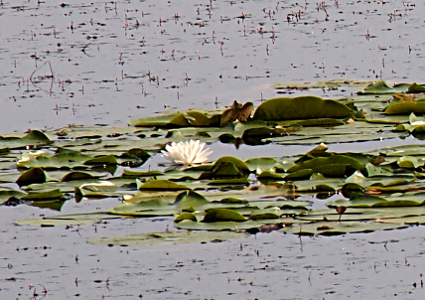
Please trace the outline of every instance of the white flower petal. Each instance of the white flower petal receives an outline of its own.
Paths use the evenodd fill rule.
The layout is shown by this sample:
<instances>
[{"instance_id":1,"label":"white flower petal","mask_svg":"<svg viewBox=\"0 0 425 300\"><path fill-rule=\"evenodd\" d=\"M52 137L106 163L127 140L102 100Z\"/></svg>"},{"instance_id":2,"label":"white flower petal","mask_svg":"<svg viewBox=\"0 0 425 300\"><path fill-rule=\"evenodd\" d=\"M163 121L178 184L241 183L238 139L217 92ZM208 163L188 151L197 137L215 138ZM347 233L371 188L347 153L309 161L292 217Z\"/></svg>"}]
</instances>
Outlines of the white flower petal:
<instances>
[{"instance_id":1,"label":"white flower petal","mask_svg":"<svg viewBox=\"0 0 425 300\"><path fill-rule=\"evenodd\" d=\"M175 164L189 166L204 163L208 161L208 157L213 153L209 149L205 149L206 145L205 143L198 140L191 140L189 141L176 143L174 142L169 145L165 145L165 150L162 150L162 157L170 161Z\"/></svg>"}]
</instances>

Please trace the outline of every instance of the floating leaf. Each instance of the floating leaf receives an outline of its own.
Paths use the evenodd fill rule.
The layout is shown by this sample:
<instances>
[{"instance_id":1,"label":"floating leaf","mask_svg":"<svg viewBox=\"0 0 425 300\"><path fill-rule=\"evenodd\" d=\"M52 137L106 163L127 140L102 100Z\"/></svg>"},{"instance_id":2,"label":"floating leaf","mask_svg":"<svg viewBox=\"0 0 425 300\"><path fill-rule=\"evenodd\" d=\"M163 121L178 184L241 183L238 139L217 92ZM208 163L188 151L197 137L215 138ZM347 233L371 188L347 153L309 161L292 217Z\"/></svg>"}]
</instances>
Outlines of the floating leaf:
<instances>
[{"instance_id":1,"label":"floating leaf","mask_svg":"<svg viewBox=\"0 0 425 300\"><path fill-rule=\"evenodd\" d=\"M121 219L124 217L104 213L102 212L96 212L92 213L71 214L67 214L56 216L52 216L44 217L40 219L33 219L18 221L14 223L22 226L26 225L51 226L80 225L85 224L94 224L100 221L105 220L112 220Z\"/></svg>"},{"instance_id":2,"label":"floating leaf","mask_svg":"<svg viewBox=\"0 0 425 300\"><path fill-rule=\"evenodd\" d=\"M236 139L232 134L228 133L225 133L219 136L219 141L223 143L233 143L235 140Z\"/></svg>"},{"instance_id":3,"label":"floating leaf","mask_svg":"<svg viewBox=\"0 0 425 300\"><path fill-rule=\"evenodd\" d=\"M215 166L211 173L210 172L212 178L229 177L244 177L244 175L242 171L235 166L232 162L223 161L216 165ZM202 177L200 178L204 178L206 177Z\"/></svg>"},{"instance_id":4,"label":"floating leaf","mask_svg":"<svg viewBox=\"0 0 425 300\"><path fill-rule=\"evenodd\" d=\"M183 212L174 219L174 222L177 223L178 223L184 220L191 220L195 222L197 222L197 218L195 214L194 213L184 212Z\"/></svg>"},{"instance_id":5,"label":"floating leaf","mask_svg":"<svg viewBox=\"0 0 425 300\"><path fill-rule=\"evenodd\" d=\"M32 130L23 137L19 137L9 136L11 137L0 136L0 148L18 149L32 148L36 146L45 146L51 144L52 142L46 134L41 131L37 130Z\"/></svg>"},{"instance_id":6,"label":"floating leaf","mask_svg":"<svg viewBox=\"0 0 425 300\"><path fill-rule=\"evenodd\" d=\"M299 179L299 180L303 179L307 179L311 177L313 173L313 170L311 169L303 169L295 171L294 171L285 176L284 178L287 180L292 179L290 180L295 180Z\"/></svg>"},{"instance_id":7,"label":"floating leaf","mask_svg":"<svg viewBox=\"0 0 425 300\"><path fill-rule=\"evenodd\" d=\"M147 183L142 184L137 188L140 190L190 190L190 188L184 185L178 184L168 180L152 180L150 181L145 182Z\"/></svg>"},{"instance_id":8,"label":"floating leaf","mask_svg":"<svg viewBox=\"0 0 425 300\"><path fill-rule=\"evenodd\" d=\"M87 183L80 186L76 186L74 189L75 197L78 203L82 197L100 198L109 197L119 196L121 194L117 192L117 188L112 182L108 181L101 181L97 182Z\"/></svg>"},{"instance_id":9,"label":"floating leaf","mask_svg":"<svg viewBox=\"0 0 425 300\"><path fill-rule=\"evenodd\" d=\"M229 186L238 186L242 185L245 186L249 186L250 182L247 178L233 178L231 179L221 179L213 180L208 183L208 185L212 185Z\"/></svg>"},{"instance_id":10,"label":"floating leaf","mask_svg":"<svg viewBox=\"0 0 425 300\"><path fill-rule=\"evenodd\" d=\"M124 158L129 158L136 157L142 160L146 160L151 156L148 152L143 149L139 148L131 148L122 155L120 156Z\"/></svg>"},{"instance_id":11,"label":"floating leaf","mask_svg":"<svg viewBox=\"0 0 425 300\"><path fill-rule=\"evenodd\" d=\"M72 181L76 180L93 179L97 179L101 177L100 175L96 176L86 172L76 171L72 171L74 172L70 172L63 176L61 181Z\"/></svg>"},{"instance_id":12,"label":"floating leaf","mask_svg":"<svg viewBox=\"0 0 425 300\"><path fill-rule=\"evenodd\" d=\"M89 243L96 244L102 244L122 246L123 245L156 245L166 243L178 244L187 243L196 243L219 242L231 239L245 238L249 234L243 233L238 233L229 231L217 232L197 232L175 231L169 231L165 232L155 232L143 234L115 237L107 237L87 240Z\"/></svg>"},{"instance_id":13,"label":"floating leaf","mask_svg":"<svg viewBox=\"0 0 425 300\"><path fill-rule=\"evenodd\" d=\"M410 227L408 225L404 225L389 223L365 222L318 222L316 223L306 224L302 224L299 226L284 227L281 231L289 233L293 233L298 235L315 236L313 235L332 236L341 235L349 233L366 233L375 231L380 230L401 229Z\"/></svg>"},{"instance_id":14,"label":"floating leaf","mask_svg":"<svg viewBox=\"0 0 425 300\"><path fill-rule=\"evenodd\" d=\"M118 164L117 160L116 159L113 155L105 155L97 157L85 161L84 164L87 165L114 165Z\"/></svg>"},{"instance_id":15,"label":"floating leaf","mask_svg":"<svg viewBox=\"0 0 425 300\"><path fill-rule=\"evenodd\" d=\"M311 127L316 126L314 127L321 126L329 126L327 127L334 126L338 126L346 124L344 121L338 119L330 118L317 118L319 119L301 120L296 123L304 127Z\"/></svg>"},{"instance_id":16,"label":"floating leaf","mask_svg":"<svg viewBox=\"0 0 425 300\"><path fill-rule=\"evenodd\" d=\"M216 161L212 168L210 172L203 173L199 178L203 179L210 178L208 179L217 178L232 178L247 177L250 172L249 168L243 161L231 156L223 156Z\"/></svg>"},{"instance_id":17,"label":"floating leaf","mask_svg":"<svg viewBox=\"0 0 425 300\"><path fill-rule=\"evenodd\" d=\"M423 114L425 113L425 103L421 102L394 102L387 106L384 112L389 115L407 115L412 113Z\"/></svg>"},{"instance_id":18,"label":"floating leaf","mask_svg":"<svg viewBox=\"0 0 425 300\"><path fill-rule=\"evenodd\" d=\"M246 163L239 159L231 156L224 156L220 158L215 162L215 163L212 170L213 170L214 173L214 169L219 167L222 163L230 163L234 165L237 169L246 174L247 173L251 172L250 171Z\"/></svg>"},{"instance_id":19,"label":"floating leaf","mask_svg":"<svg viewBox=\"0 0 425 300\"><path fill-rule=\"evenodd\" d=\"M353 113L353 110L343 104L333 100L325 100L321 98L313 96L301 96L293 98L278 98L270 99L264 102L259 106L257 108L254 114L253 119L270 121L289 120L309 119L320 118L343 118Z\"/></svg>"},{"instance_id":20,"label":"floating leaf","mask_svg":"<svg viewBox=\"0 0 425 300\"><path fill-rule=\"evenodd\" d=\"M153 177L165 175L165 173L164 172L155 170L151 171L141 171L129 169L125 169L123 170L123 174L124 176L133 177Z\"/></svg>"},{"instance_id":21,"label":"floating leaf","mask_svg":"<svg viewBox=\"0 0 425 300\"><path fill-rule=\"evenodd\" d=\"M389 198L385 199L381 197L370 195L366 195L358 193L352 193L350 200L342 199L335 201L326 203L330 207L335 207L341 206L362 208L371 207L399 207L420 206L424 204L423 196L424 195L420 194L416 197L412 196L398 197ZM418 197L420 199L414 199Z\"/></svg>"},{"instance_id":22,"label":"floating leaf","mask_svg":"<svg viewBox=\"0 0 425 300\"><path fill-rule=\"evenodd\" d=\"M174 225L178 228L188 230L197 230L220 231L235 231L239 232L243 230L254 232L258 232L260 227L261 228L264 224L269 226L274 224L291 223L295 221L294 219L290 218L279 218L275 219L265 219L240 221L231 221L209 222L197 222L190 220L184 220Z\"/></svg>"},{"instance_id":23,"label":"floating leaf","mask_svg":"<svg viewBox=\"0 0 425 300\"><path fill-rule=\"evenodd\" d=\"M202 221L203 222L215 222L228 221L232 221L239 222L246 221L245 217L239 213L233 210L220 208L216 208L218 209L212 209L207 212L204 217Z\"/></svg>"},{"instance_id":24,"label":"floating leaf","mask_svg":"<svg viewBox=\"0 0 425 300\"><path fill-rule=\"evenodd\" d=\"M26 195L20 198L24 200L39 201L54 199L59 199L63 200L67 198L65 196L59 189L56 189L52 190L37 192L31 192L31 191Z\"/></svg>"},{"instance_id":25,"label":"floating leaf","mask_svg":"<svg viewBox=\"0 0 425 300\"><path fill-rule=\"evenodd\" d=\"M280 180L284 177L276 173L266 170L257 175L257 179L265 179Z\"/></svg>"},{"instance_id":26,"label":"floating leaf","mask_svg":"<svg viewBox=\"0 0 425 300\"><path fill-rule=\"evenodd\" d=\"M270 137L274 130L272 128L264 127L259 127L255 128L250 128L245 130L242 135L242 139L244 140L255 137L267 138Z\"/></svg>"},{"instance_id":27,"label":"floating leaf","mask_svg":"<svg viewBox=\"0 0 425 300\"><path fill-rule=\"evenodd\" d=\"M3 204L11 198L13 198L12 197L17 199L20 200L20 198L28 194L25 192L8 187L0 187L0 205Z\"/></svg>"},{"instance_id":28,"label":"floating leaf","mask_svg":"<svg viewBox=\"0 0 425 300\"><path fill-rule=\"evenodd\" d=\"M246 160L245 163L248 167L251 170L255 170L258 168L265 169L269 169L275 166L277 162L277 159L272 157L264 157L260 158L254 158Z\"/></svg>"},{"instance_id":29,"label":"floating leaf","mask_svg":"<svg viewBox=\"0 0 425 300\"><path fill-rule=\"evenodd\" d=\"M380 81L375 81L367 85L363 90L359 91L358 92L359 95L376 94L392 94L399 93L407 91L410 85L405 83L395 84L392 86L387 82L383 80L378 80Z\"/></svg>"},{"instance_id":30,"label":"floating leaf","mask_svg":"<svg viewBox=\"0 0 425 300\"><path fill-rule=\"evenodd\" d=\"M150 128L152 127L165 128L171 119L172 119L179 114L177 113L174 113L170 114L165 114L152 117L148 117L135 119L132 119L128 122L130 126L142 127L146 127Z\"/></svg>"},{"instance_id":31,"label":"floating leaf","mask_svg":"<svg viewBox=\"0 0 425 300\"><path fill-rule=\"evenodd\" d=\"M416 82L415 82L411 84L408 88L407 92L410 93L424 93L425 91L425 86L417 84Z\"/></svg>"},{"instance_id":32,"label":"floating leaf","mask_svg":"<svg viewBox=\"0 0 425 300\"><path fill-rule=\"evenodd\" d=\"M144 217L161 216L169 216L173 215L179 211L176 208L160 198L153 198L144 202L136 203L131 203L125 202L115 207L108 212L110 213L119 215L132 216Z\"/></svg>"},{"instance_id":33,"label":"floating leaf","mask_svg":"<svg viewBox=\"0 0 425 300\"><path fill-rule=\"evenodd\" d=\"M195 111L191 110L193 111L188 111L186 114L188 115L187 119L189 123L191 126L202 127L210 126L211 121L210 118L203 113L198 111Z\"/></svg>"},{"instance_id":34,"label":"floating leaf","mask_svg":"<svg viewBox=\"0 0 425 300\"><path fill-rule=\"evenodd\" d=\"M78 151L66 150L59 148L55 154L42 150L32 151L28 151L21 154L18 158L17 163L18 167L28 168L33 167L41 167L47 169L71 168L84 166L84 161L88 160L91 157Z\"/></svg>"},{"instance_id":35,"label":"floating leaf","mask_svg":"<svg viewBox=\"0 0 425 300\"><path fill-rule=\"evenodd\" d=\"M176 199L173 205L177 207L179 210L184 211L193 211L198 208L206 205L210 203L207 199L201 195L193 191L189 190L190 191L185 191L177 195Z\"/></svg>"},{"instance_id":36,"label":"floating leaf","mask_svg":"<svg viewBox=\"0 0 425 300\"><path fill-rule=\"evenodd\" d=\"M253 220L263 220L274 219L278 219L281 217L278 214L270 212L263 212L261 213L255 213L250 216L250 219Z\"/></svg>"},{"instance_id":37,"label":"floating leaf","mask_svg":"<svg viewBox=\"0 0 425 300\"><path fill-rule=\"evenodd\" d=\"M425 163L423 159L411 156L402 156L404 157L400 157L397 162L400 167L410 169L415 169L424 165Z\"/></svg>"},{"instance_id":38,"label":"floating leaf","mask_svg":"<svg viewBox=\"0 0 425 300\"><path fill-rule=\"evenodd\" d=\"M355 170L359 170L361 171L365 169L364 165L359 161L355 159L345 155L340 155L336 154L328 157L319 157L308 160L295 165L288 169L287 173L292 173L296 171L307 169L311 169L315 173L319 173L323 174L327 173L330 175L335 174L336 176L340 176L345 173L345 170L349 167Z\"/></svg>"},{"instance_id":39,"label":"floating leaf","mask_svg":"<svg viewBox=\"0 0 425 300\"><path fill-rule=\"evenodd\" d=\"M16 182L19 186L24 186L29 185L35 183L41 183L46 182L46 178L47 178L46 174L42 168L41 168L35 167L37 168L32 168L26 171L20 175Z\"/></svg>"},{"instance_id":40,"label":"floating leaf","mask_svg":"<svg viewBox=\"0 0 425 300\"><path fill-rule=\"evenodd\" d=\"M365 167L368 175L368 177L388 176L393 176L394 174L393 172L389 170L379 166L375 166L369 163L367 163Z\"/></svg>"}]
</instances>

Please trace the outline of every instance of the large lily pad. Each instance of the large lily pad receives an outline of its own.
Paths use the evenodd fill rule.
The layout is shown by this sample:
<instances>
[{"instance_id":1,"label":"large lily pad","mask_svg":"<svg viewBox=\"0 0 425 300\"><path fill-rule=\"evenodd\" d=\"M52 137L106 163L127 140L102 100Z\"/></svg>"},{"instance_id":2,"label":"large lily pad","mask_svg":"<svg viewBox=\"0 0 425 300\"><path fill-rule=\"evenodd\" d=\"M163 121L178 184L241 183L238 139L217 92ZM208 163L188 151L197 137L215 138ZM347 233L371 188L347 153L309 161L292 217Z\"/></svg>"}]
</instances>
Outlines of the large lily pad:
<instances>
[{"instance_id":1,"label":"large lily pad","mask_svg":"<svg viewBox=\"0 0 425 300\"><path fill-rule=\"evenodd\" d=\"M416 102L395 102L390 104L385 110L385 114L392 115L408 115L412 113L419 114L424 114L425 112L425 102L418 102L414 101Z\"/></svg>"},{"instance_id":2,"label":"large lily pad","mask_svg":"<svg viewBox=\"0 0 425 300\"><path fill-rule=\"evenodd\" d=\"M400 83L392 85L386 81L382 80L372 82L368 84L365 88L357 92L361 95L370 94L392 94L404 92L408 91L409 87L411 84L404 83Z\"/></svg>"},{"instance_id":3,"label":"large lily pad","mask_svg":"<svg viewBox=\"0 0 425 300\"><path fill-rule=\"evenodd\" d=\"M300 96L293 98L278 98L270 99L262 103L256 110L254 114L253 119L272 121L305 119L324 118L344 118L355 112L345 105L334 100L325 100L321 98L313 96Z\"/></svg>"},{"instance_id":4,"label":"large lily pad","mask_svg":"<svg viewBox=\"0 0 425 300\"><path fill-rule=\"evenodd\" d=\"M52 143L50 139L44 132L37 130L30 130L29 133L22 137L12 136L0 136L0 148L19 149L24 149L37 147L46 146Z\"/></svg>"}]
</instances>

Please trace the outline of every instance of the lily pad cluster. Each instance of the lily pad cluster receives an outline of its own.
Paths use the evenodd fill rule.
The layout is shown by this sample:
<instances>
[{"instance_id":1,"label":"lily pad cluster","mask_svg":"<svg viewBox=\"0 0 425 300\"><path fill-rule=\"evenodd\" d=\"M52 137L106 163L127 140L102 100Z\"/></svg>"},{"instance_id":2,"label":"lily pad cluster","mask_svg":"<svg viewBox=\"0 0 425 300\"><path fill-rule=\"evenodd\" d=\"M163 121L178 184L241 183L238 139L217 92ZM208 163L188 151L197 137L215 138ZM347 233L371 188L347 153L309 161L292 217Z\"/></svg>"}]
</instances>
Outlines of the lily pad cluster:
<instances>
[{"instance_id":1,"label":"lily pad cluster","mask_svg":"<svg viewBox=\"0 0 425 300\"><path fill-rule=\"evenodd\" d=\"M48 132L36 130L21 134L3 135L0 140L0 203L11 206L23 203L59 211L65 201L89 201L93 199L116 198L123 202L108 211L56 216L18 222L18 224L42 224L47 225L94 223L105 219L166 216L173 217L176 228L190 230L248 232L279 230L290 233L313 235L328 235L399 228L425 223L424 197L425 159L425 148L420 145L408 145L362 153L359 144L353 143L353 152L337 153L327 152L327 147L322 143L371 141L411 135L420 138L425 126L421 111L423 86L416 84L390 85L384 82L375 82L368 85L356 95L340 99L325 99L315 96L283 97L267 100L254 108L252 103L241 104L235 101L231 107L212 111L193 110L184 112L168 112L162 115L129 121L129 127L103 127L71 126ZM154 168L149 164L151 156L158 156L171 142L198 140L208 143L216 142L253 145L272 143L282 145L281 156L253 158L242 161L236 157L226 156L207 164L180 169L161 166ZM312 150L302 155L286 156L284 145L311 145ZM318 210L312 208L322 200L327 208Z\"/></svg>"}]
</instances>

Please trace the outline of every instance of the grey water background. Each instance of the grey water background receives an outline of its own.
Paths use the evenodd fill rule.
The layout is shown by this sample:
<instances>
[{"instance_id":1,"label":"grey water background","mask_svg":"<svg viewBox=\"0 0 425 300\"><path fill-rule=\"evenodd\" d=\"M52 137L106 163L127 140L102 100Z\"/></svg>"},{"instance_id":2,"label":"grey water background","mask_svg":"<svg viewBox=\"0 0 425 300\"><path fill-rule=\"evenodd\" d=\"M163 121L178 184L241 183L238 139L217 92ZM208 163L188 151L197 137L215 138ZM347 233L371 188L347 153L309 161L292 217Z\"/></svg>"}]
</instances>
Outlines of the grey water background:
<instances>
[{"instance_id":1,"label":"grey water background","mask_svg":"<svg viewBox=\"0 0 425 300\"><path fill-rule=\"evenodd\" d=\"M242 102L252 101L257 105L264 99L277 96L271 84L276 82L309 81L344 78L363 80L385 79L391 82L421 82L425 79L421 36L424 30L425 10L423 3L395 1L336 1L318 2L296 1L162 1L55 1L17 0L0 2L0 133L21 132L29 128L52 129L75 124L126 125L129 118L154 115L169 109L212 108L230 105L234 99ZM423 228L328 238L301 238L276 233L253 236L242 240L203 244L121 247L111 247L87 244L87 238L166 230L172 223L171 219L123 221L66 228L15 227L12 221L48 215L52 212L25 206L14 208L0 207L0 298L5 299L140 299L338 299L342 298L365 299L419 299L423 298L422 273L424 247ZM117 199L64 204L64 212L101 210L116 205ZM355 144L330 145L330 150L355 148L364 151L391 145L418 142L414 139ZM327 97L344 97L355 89L305 91ZM272 147L270 151L279 155L305 152L305 148ZM239 151L229 147L222 151L243 157L255 155L246 147Z\"/></svg>"},{"instance_id":2,"label":"grey water background","mask_svg":"<svg viewBox=\"0 0 425 300\"><path fill-rule=\"evenodd\" d=\"M363 80L385 79L391 82L423 82L424 74L421 36L424 22L423 7L419 3L394 1L333 1L321 3L298 1L203 1L197 2L175 1L93 1L89 3L24 1L4 2L0 7L0 24L3 29L0 33L0 59L2 67L0 73L0 89L2 93L0 132L22 131L32 127L50 129L75 124L94 124L125 125L129 118L148 116L168 109L211 108L229 105L236 99L243 102L252 101L257 105L264 99L277 95L270 85L277 82L310 81L344 78ZM320 91L314 92L329 97L346 96L355 91ZM300 15L298 22L294 14Z\"/></svg>"}]
</instances>

